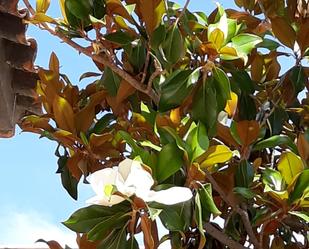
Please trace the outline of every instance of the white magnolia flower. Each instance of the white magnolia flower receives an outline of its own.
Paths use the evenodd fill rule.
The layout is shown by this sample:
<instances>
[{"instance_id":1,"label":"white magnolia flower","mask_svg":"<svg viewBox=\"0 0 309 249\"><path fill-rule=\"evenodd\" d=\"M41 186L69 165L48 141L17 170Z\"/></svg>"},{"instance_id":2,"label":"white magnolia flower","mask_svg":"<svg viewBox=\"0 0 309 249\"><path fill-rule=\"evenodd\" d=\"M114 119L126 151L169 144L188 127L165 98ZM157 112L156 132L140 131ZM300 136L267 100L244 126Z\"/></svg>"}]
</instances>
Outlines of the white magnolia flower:
<instances>
[{"instance_id":1,"label":"white magnolia flower","mask_svg":"<svg viewBox=\"0 0 309 249\"><path fill-rule=\"evenodd\" d=\"M167 205L171 205L186 201L192 198L192 193L190 189L185 187L173 187L165 190L157 191L150 190L154 182L154 181L150 173L145 170L138 161L135 161L130 159L126 159L119 164L120 165L112 168L106 168L95 172L89 177L89 181L96 195L87 201L87 203L109 206L117 204L125 200L125 197L130 197L135 194L138 197L142 199L146 202L150 202L153 201ZM115 192L120 192L124 197L115 194Z\"/></svg>"}]
</instances>

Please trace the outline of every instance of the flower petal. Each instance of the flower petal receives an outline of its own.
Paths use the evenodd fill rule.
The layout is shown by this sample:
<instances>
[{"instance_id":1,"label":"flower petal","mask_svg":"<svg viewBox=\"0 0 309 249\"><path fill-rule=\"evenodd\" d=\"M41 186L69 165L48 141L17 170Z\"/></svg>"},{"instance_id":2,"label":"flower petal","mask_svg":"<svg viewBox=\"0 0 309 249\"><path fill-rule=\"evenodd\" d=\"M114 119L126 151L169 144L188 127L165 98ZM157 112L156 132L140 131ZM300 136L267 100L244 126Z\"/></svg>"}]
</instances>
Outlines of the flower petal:
<instances>
[{"instance_id":1,"label":"flower petal","mask_svg":"<svg viewBox=\"0 0 309 249\"><path fill-rule=\"evenodd\" d=\"M191 199L193 195L190 189L185 187L173 187L168 189L159 191L150 191L147 196L137 196L143 199L144 201L149 202L153 201L166 205L171 205L187 201Z\"/></svg>"},{"instance_id":2,"label":"flower petal","mask_svg":"<svg viewBox=\"0 0 309 249\"><path fill-rule=\"evenodd\" d=\"M95 172L90 175L89 180L90 184L94 191L98 196L105 195L104 192L104 186L109 184L114 185L115 185L116 179L118 172L117 166L113 168L106 168Z\"/></svg>"},{"instance_id":3,"label":"flower petal","mask_svg":"<svg viewBox=\"0 0 309 249\"><path fill-rule=\"evenodd\" d=\"M135 189L136 195L138 191L143 191L149 192L150 189L154 183L154 181L150 173L145 170L141 165L139 162L135 161L132 164L130 173L125 181L125 186L128 187L135 187L136 191Z\"/></svg>"},{"instance_id":4,"label":"flower petal","mask_svg":"<svg viewBox=\"0 0 309 249\"><path fill-rule=\"evenodd\" d=\"M119 203L125 200L124 198L117 195L113 195L109 198L104 197L106 196L95 196L87 200L86 203L91 204L101 205L106 206L111 206Z\"/></svg>"},{"instance_id":5,"label":"flower petal","mask_svg":"<svg viewBox=\"0 0 309 249\"><path fill-rule=\"evenodd\" d=\"M127 159L129 158L126 159L119 163L118 172L119 170L119 172L122 176L124 180L125 182L127 178L131 171L132 166L135 165L139 164L138 162L131 159Z\"/></svg>"}]
</instances>

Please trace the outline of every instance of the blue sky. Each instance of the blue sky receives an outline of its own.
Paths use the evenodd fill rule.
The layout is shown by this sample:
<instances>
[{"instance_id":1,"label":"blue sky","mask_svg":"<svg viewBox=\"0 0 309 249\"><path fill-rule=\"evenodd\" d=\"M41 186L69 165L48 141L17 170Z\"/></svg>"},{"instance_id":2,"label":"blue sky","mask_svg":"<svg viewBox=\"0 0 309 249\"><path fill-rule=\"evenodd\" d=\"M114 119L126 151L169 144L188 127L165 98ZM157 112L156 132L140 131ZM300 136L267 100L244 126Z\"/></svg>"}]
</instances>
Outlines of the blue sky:
<instances>
[{"instance_id":1,"label":"blue sky","mask_svg":"<svg viewBox=\"0 0 309 249\"><path fill-rule=\"evenodd\" d=\"M63 227L60 222L65 220L69 215L77 209L85 206L85 200L92 196L91 186L80 184L79 189L79 201L72 200L62 187L59 175L54 174L57 168L56 157L53 155L56 144L46 139L39 139L36 135L28 133L22 133L17 129L15 138L9 139L0 139L0 146L1 155L0 160L1 173L0 190L1 201L0 210L0 218L1 222L0 231L0 247L5 245L16 246L24 246L33 247L35 240L42 238L48 240L53 239L57 240L63 244L66 243L71 246L74 246L75 235ZM50 35L34 27L29 28L28 36L34 37L37 41L39 46L36 64L47 68L50 53L54 51L60 59L62 73L67 74L73 83L78 84L78 79L81 74L86 71L97 71L91 60L79 54ZM214 1L208 0L192 0L189 6L190 10L202 10L207 13L215 8ZM59 16L58 1L52 0L50 9L47 13L54 17ZM232 7L233 0L220 1L224 7ZM183 5L184 0L177 1ZM29 1L33 3L36 1Z\"/></svg>"}]
</instances>

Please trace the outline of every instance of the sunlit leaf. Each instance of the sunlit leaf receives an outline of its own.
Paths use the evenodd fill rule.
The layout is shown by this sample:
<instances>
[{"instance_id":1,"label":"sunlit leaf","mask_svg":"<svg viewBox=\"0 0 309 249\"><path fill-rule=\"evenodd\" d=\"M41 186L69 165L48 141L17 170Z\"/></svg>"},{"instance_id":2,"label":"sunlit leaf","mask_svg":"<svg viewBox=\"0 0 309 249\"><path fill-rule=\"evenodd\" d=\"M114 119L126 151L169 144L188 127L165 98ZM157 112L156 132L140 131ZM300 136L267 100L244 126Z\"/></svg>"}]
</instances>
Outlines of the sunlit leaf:
<instances>
[{"instance_id":1,"label":"sunlit leaf","mask_svg":"<svg viewBox=\"0 0 309 249\"><path fill-rule=\"evenodd\" d=\"M303 162L302 162L301 158L296 155L292 152L286 151L288 152L283 152L281 155L277 166L279 171L280 171L286 183L289 184L293 181L294 177L298 175L304 168Z\"/></svg>"},{"instance_id":2,"label":"sunlit leaf","mask_svg":"<svg viewBox=\"0 0 309 249\"><path fill-rule=\"evenodd\" d=\"M206 168L214 165L218 163L224 163L228 161L233 157L233 153L227 146L223 145L214 145L216 146L211 146L207 151L207 152L200 156L197 160L201 162L201 168Z\"/></svg>"}]
</instances>

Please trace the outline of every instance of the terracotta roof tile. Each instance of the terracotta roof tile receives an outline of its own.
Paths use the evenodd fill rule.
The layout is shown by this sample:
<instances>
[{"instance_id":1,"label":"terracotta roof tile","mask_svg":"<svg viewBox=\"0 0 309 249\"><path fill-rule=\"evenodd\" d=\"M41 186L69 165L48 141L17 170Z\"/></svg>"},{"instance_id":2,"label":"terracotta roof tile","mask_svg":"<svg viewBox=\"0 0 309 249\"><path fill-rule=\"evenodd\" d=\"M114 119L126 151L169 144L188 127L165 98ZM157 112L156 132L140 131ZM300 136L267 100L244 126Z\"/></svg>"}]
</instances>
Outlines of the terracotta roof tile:
<instances>
[{"instance_id":1,"label":"terracotta roof tile","mask_svg":"<svg viewBox=\"0 0 309 249\"><path fill-rule=\"evenodd\" d=\"M14 135L15 125L24 115L31 113L41 113L41 106L37 101L37 96L34 90L38 77L34 65L37 49L37 45L35 39L27 39L26 36L27 25L22 21L29 13L25 10L19 10L17 5L19 0L0 0L0 137L10 137Z\"/></svg>"}]
</instances>

